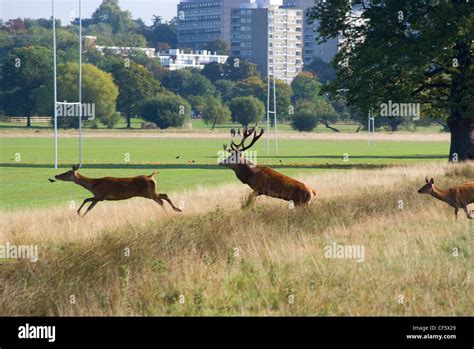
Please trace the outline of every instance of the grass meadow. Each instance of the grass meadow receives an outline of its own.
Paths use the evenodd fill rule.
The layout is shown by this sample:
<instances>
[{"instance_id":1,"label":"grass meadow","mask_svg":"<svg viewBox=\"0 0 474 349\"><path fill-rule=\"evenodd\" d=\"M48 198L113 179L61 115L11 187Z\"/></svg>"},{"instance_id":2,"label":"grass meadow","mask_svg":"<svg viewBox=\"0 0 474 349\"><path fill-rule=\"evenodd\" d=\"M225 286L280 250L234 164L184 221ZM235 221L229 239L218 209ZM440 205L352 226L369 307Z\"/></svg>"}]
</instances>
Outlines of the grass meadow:
<instances>
[{"instance_id":1,"label":"grass meadow","mask_svg":"<svg viewBox=\"0 0 474 349\"><path fill-rule=\"evenodd\" d=\"M254 206L242 210L241 205L251 190L238 182L233 173L217 167L217 151L222 150L223 137L174 137L89 137L84 140L84 166L80 173L92 177L137 175L158 170L159 192L167 192L172 200L183 207L183 213L164 211L153 201L138 198L120 202L102 202L85 218L76 217L75 208L89 193L71 183L49 183L47 178L67 169L77 158L77 138L60 138L60 170L52 169L52 138L25 134L0 138L0 243L38 245L38 261L6 259L0 261L0 315L58 315L62 316L113 315L390 315L471 315L474 308L473 221L463 216L455 223L453 209L429 196L417 194L426 176L434 177L438 185L444 187L474 180L474 164L447 164L448 142L379 140L374 147L368 147L367 140L328 140L284 139L279 144L279 153L266 155L264 141L256 146L259 164L269 164L317 189L318 196L307 209L293 209L284 201L259 196ZM326 258L325 249L332 244L363 246L365 253L362 261L349 258Z\"/></svg>"}]
</instances>

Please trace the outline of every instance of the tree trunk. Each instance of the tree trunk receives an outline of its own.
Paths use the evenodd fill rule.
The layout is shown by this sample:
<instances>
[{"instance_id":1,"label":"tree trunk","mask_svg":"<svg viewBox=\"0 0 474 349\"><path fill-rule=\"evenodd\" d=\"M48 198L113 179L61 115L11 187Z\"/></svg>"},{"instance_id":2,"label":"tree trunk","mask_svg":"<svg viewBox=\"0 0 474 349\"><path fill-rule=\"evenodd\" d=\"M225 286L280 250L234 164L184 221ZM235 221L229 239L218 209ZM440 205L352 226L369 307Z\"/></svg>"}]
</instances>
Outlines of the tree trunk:
<instances>
[{"instance_id":1,"label":"tree trunk","mask_svg":"<svg viewBox=\"0 0 474 349\"><path fill-rule=\"evenodd\" d=\"M463 42L457 42L455 46L459 63L459 74L454 75L452 79L451 92L451 101L452 105L450 117L447 122L451 133L450 160L454 162L459 161L466 161L474 159L474 118L470 111L471 95L469 94L473 76L472 69L472 62L470 46Z\"/></svg>"},{"instance_id":2,"label":"tree trunk","mask_svg":"<svg viewBox=\"0 0 474 349\"><path fill-rule=\"evenodd\" d=\"M461 161L474 160L474 118L469 118L467 119L460 119L452 120L448 121L448 125L450 130L451 136L450 155L449 159L454 162Z\"/></svg>"},{"instance_id":3,"label":"tree trunk","mask_svg":"<svg viewBox=\"0 0 474 349\"><path fill-rule=\"evenodd\" d=\"M330 129L335 132L339 132L341 131L336 128L331 126L330 126L328 122L324 120L318 120L324 125L325 125L326 128Z\"/></svg>"},{"instance_id":4,"label":"tree trunk","mask_svg":"<svg viewBox=\"0 0 474 349\"><path fill-rule=\"evenodd\" d=\"M31 127L31 116L29 113L27 116L27 123L26 127L29 127L27 128Z\"/></svg>"},{"instance_id":5,"label":"tree trunk","mask_svg":"<svg viewBox=\"0 0 474 349\"><path fill-rule=\"evenodd\" d=\"M127 128L130 129L131 127L131 116L130 114L132 113L127 113Z\"/></svg>"}]
</instances>

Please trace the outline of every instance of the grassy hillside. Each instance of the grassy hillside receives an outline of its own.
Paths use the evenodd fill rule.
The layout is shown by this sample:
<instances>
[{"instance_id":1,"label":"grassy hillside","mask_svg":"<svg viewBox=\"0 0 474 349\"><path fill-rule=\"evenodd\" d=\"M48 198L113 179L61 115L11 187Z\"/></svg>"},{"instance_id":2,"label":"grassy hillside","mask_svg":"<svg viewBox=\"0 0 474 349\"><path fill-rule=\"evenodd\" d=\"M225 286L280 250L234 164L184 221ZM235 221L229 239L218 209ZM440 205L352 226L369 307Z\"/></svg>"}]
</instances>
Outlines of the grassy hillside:
<instances>
[{"instance_id":1,"label":"grassy hillside","mask_svg":"<svg viewBox=\"0 0 474 349\"><path fill-rule=\"evenodd\" d=\"M40 259L36 262L6 260L0 267L0 315L328 315L471 315L474 307L473 278L473 223L464 216L455 223L453 209L431 197L415 193L423 184L425 175L433 176L441 187L474 180L474 165L449 166L421 165L377 170L328 173L300 178L318 190L318 198L306 209L291 210L286 202L261 197L252 209L240 210L240 203L249 190L237 184L170 194L171 198L184 204L185 214L163 213L157 204L140 199L114 203L102 203L84 219L77 218L73 209L62 207L0 213L0 240L16 244L38 244ZM325 247L333 243L364 246L365 260L325 258ZM70 303L73 294L76 304Z\"/></svg>"}]
</instances>

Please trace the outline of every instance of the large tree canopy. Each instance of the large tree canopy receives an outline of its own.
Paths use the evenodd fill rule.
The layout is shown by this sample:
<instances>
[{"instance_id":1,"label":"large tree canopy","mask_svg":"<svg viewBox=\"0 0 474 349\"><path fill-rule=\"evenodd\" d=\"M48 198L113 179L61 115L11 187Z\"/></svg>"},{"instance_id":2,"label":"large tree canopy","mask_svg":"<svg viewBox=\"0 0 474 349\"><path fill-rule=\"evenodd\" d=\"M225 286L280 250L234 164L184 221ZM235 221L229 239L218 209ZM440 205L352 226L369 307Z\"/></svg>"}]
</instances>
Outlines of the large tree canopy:
<instances>
[{"instance_id":1,"label":"large tree canopy","mask_svg":"<svg viewBox=\"0 0 474 349\"><path fill-rule=\"evenodd\" d=\"M130 65L125 65L118 62L112 70L113 79L119 90L117 109L125 114L127 121L127 128L131 128L131 120L132 114L138 112L137 107L142 100L153 97L158 91L160 87L159 82L153 78L153 75L144 67L133 62L130 62Z\"/></svg>"},{"instance_id":2,"label":"large tree canopy","mask_svg":"<svg viewBox=\"0 0 474 349\"><path fill-rule=\"evenodd\" d=\"M347 0L332 0L317 5L308 11L309 18L320 21L319 31L321 40L332 38L342 35L345 44L335 58L334 65L338 69L337 79L329 86L333 93L345 91L348 103L366 115L370 109L377 113L383 103L390 101L398 103L420 103L422 116L437 116L446 120L451 132L450 161L474 159L474 104L471 99L474 94L474 74L472 54L474 33L474 13L472 3L465 0L452 0L448 1L434 0L380 0L366 1L358 5L360 18ZM361 26L361 20L366 23Z\"/></svg>"},{"instance_id":3,"label":"large tree canopy","mask_svg":"<svg viewBox=\"0 0 474 349\"><path fill-rule=\"evenodd\" d=\"M40 101L38 97L49 79L52 80L51 65L51 51L47 48L39 46L30 46L28 47L16 48L11 51L1 68L0 81L1 92L0 93L0 101L4 110L8 115L27 116L27 126L31 126L31 121L30 117L38 111Z\"/></svg>"},{"instance_id":4,"label":"large tree canopy","mask_svg":"<svg viewBox=\"0 0 474 349\"><path fill-rule=\"evenodd\" d=\"M111 75L90 64L83 64L82 71L82 103L87 103L94 106L95 115L90 119L93 124L99 121L111 129L117 123L119 116L116 110L116 103L119 92L115 84ZM78 87L79 65L74 63L68 63L63 65L58 65L58 75L57 79L58 87L58 101L76 102L78 97ZM70 116L58 116L58 122L61 127L78 127L78 119L76 113L72 119ZM53 91L52 86L48 86L48 91ZM83 116L84 122L88 119Z\"/></svg>"}]
</instances>

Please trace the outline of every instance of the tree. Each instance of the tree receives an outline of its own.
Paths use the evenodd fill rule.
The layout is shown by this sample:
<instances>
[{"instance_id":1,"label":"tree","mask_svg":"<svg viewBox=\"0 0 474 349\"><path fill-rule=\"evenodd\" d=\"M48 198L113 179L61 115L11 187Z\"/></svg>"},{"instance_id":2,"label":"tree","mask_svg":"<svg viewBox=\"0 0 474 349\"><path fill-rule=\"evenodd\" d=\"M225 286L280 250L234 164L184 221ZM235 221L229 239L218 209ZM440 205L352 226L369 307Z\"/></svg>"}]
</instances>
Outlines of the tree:
<instances>
[{"instance_id":1,"label":"tree","mask_svg":"<svg viewBox=\"0 0 474 349\"><path fill-rule=\"evenodd\" d=\"M253 76L260 76L259 72L258 72L256 64L250 62L246 60L236 57L229 57L225 64L223 68L224 72L223 78L228 80L237 81L246 79Z\"/></svg>"},{"instance_id":2,"label":"tree","mask_svg":"<svg viewBox=\"0 0 474 349\"><path fill-rule=\"evenodd\" d=\"M321 90L321 84L317 80L312 73L308 72L302 72L297 75L293 80L291 84L293 94L292 98L292 102L296 103L300 100L314 101L315 99L320 98L319 94Z\"/></svg>"},{"instance_id":3,"label":"tree","mask_svg":"<svg viewBox=\"0 0 474 349\"><path fill-rule=\"evenodd\" d=\"M159 89L159 82L154 79L152 74L144 67L132 62L128 65L122 64L116 64L112 71L114 81L118 87L119 93L117 103L117 109L125 114L127 122L127 128L131 128L131 121L132 113L138 112L137 107L142 100L155 96Z\"/></svg>"},{"instance_id":4,"label":"tree","mask_svg":"<svg viewBox=\"0 0 474 349\"><path fill-rule=\"evenodd\" d=\"M222 103L220 99L216 97L209 97L206 101L204 108L202 112L203 114L203 118L204 122L208 125L212 125L211 129L213 130L217 124L222 124L229 121L231 116L231 113L229 109L226 105Z\"/></svg>"},{"instance_id":5,"label":"tree","mask_svg":"<svg viewBox=\"0 0 474 349\"><path fill-rule=\"evenodd\" d=\"M474 36L473 15L472 4L464 0L442 1L415 1L381 0L370 4L363 2L358 7L363 10L362 19L365 25L352 25L357 16L351 9L350 3L345 1L334 1L322 3L314 7L308 12L309 18L320 21L319 33L322 41L333 38L342 33L346 43L335 57L334 65L338 67L337 79L328 88L334 92L344 89L348 103L361 111L364 116L372 109L376 114L383 103L390 101L401 103L420 103L423 118L437 112L445 117L450 130L451 140L449 159L463 161L474 158L474 104L471 99L474 94L474 75L471 40Z\"/></svg>"},{"instance_id":6,"label":"tree","mask_svg":"<svg viewBox=\"0 0 474 349\"><path fill-rule=\"evenodd\" d=\"M235 85L235 82L234 82L230 80L217 80L214 84L217 90L220 94L222 99L222 101L227 102L233 97L233 93Z\"/></svg>"},{"instance_id":7,"label":"tree","mask_svg":"<svg viewBox=\"0 0 474 349\"><path fill-rule=\"evenodd\" d=\"M234 88L233 95L241 97L246 96L252 96L256 97L265 103L266 101L267 90L267 86L265 82L261 80L259 76L252 76L247 78L236 83Z\"/></svg>"},{"instance_id":8,"label":"tree","mask_svg":"<svg viewBox=\"0 0 474 349\"><path fill-rule=\"evenodd\" d=\"M246 127L251 123L255 123L259 121L263 116L265 112L265 108L263 103L257 98L252 96L248 96L244 97L237 97L232 99L229 103L229 107L231 111L232 117L232 122L237 122L241 124Z\"/></svg>"},{"instance_id":9,"label":"tree","mask_svg":"<svg viewBox=\"0 0 474 349\"><path fill-rule=\"evenodd\" d=\"M198 72L194 72L188 69L180 69L182 70L166 71L161 80L162 85L169 90L181 96L186 98L191 95L196 96L210 96L215 94L216 92L215 88L209 80Z\"/></svg>"},{"instance_id":10,"label":"tree","mask_svg":"<svg viewBox=\"0 0 474 349\"><path fill-rule=\"evenodd\" d=\"M330 123L336 122L338 118L338 115L331 103L327 101L322 98L320 98L313 101L314 108L314 112L318 121L323 124L324 124L326 128L330 129L335 132L340 132L339 130L331 126L330 127Z\"/></svg>"},{"instance_id":11,"label":"tree","mask_svg":"<svg viewBox=\"0 0 474 349\"><path fill-rule=\"evenodd\" d=\"M153 16L153 23L151 27L147 30L146 30L144 34L148 42L149 46L157 48L164 49L166 45L171 48L177 47L177 28L175 23L163 23L161 16Z\"/></svg>"},{"instance_id":12,"label":"tree","mask_svg":"<svg viewBox=\"0 0 474 349\"><path fill-rule=\"evenodd\" d=\"M316 127L318 122L322 123L328 128L336 132L340 132L335 128L330 126L329 123L336 121L338 115L330 103L321 98L312 101L310 100L299 100L296 105L295 112L291 119L291 123L293 128L299 131L312 131Z\"/></svg>"},{"instance_id":13,"label":"tree","mask_svg":"<svg viewBox=\"0 0 474 349\"><path fill-rule=\"evenodd\" d=\"M212 62L210 63L205 65L203 69L201 70L201 74L207 78L213 83L224 78L224 65L216 62Z\"/></svg>"},{"instance_id":14,"label":"tree","mask_svg":"<svg viewBox=\"0 0 474 349\"><path fill-rule=\"evenodd\" d=\"M314 57L312 62L309 65L305 66L305 70L314 74L317 78L322 84L326 84L328 82L333 81L336 77L336 72L334 68L328 63L318 57Z\"/></svg>"},{"instance_id":15,"label":"tree","mask_svg":"<svg viewBox=\"0 0 474 349\"><path fill-rule=\"evenodd\" d=\"M229 47L227 43L223 40L219 38L216 39L204 45L203 49L210 51L213 55L215 51L218 55L228 55L229 53Z\"/></svg>"},{"instance_id":16,"label":"tree","mask_svg":"<svg viewBox=\"0 0 474 349\"><path fill-rule=\"evenodd\" d=\"M164 129L171 127L182 127L185 121L191 117L191 107L187 101L180 97L172 93L161 93L155 97L150 98L142 102L140 106L140 113L145 120L155 123L159 128Z\"/></svg>"},{"instance_id":17,"label":"tree","mask_svg":"<svg viewBox=\"0 0 474 349\"><path fill-rule=\"evenodd\" d=\"M201 115L205 107L207 100L208 97L202 96L187 96L186 99L190 104L192 109L196 114Z\"/></svg>"},{"instance_id":18,"label":"tree","mask_svg":"<svg viewBox=\"0 0 474 349\"><path fill-rule=\"evenodd\" d=\"M134 27L133 22L130 11L122 11L118 3L118 0L103 0L99 7L96 9L92 15L92 19L91 24L95 24L104 23L108 24L112 27L113 33L120 34L127 32L129 29Z\"/></svg>"},{"instance_id":19,"label":"tree","mask_svg":"<svg viewBox=\"0 0 474 349\"><path fill-rule=\"evenodd\" d=\"M116 104L118 93L118 89L113 80L112 75L90 64L83 64L82 71L82 103L86 103L94 107L95 115L89 115L88 117L93 123L99 121L111 129L117 123L119 116L116 110ZM78 64L72 63L68 63L59 65L57 78L58 86L58 101L76 102L78 98L78 82L79 68ZM66 115L58 117L58 122L61 127L78 127L78 115L74 114L72 118ZM52 86L50 85L47 90L52 91ZM82 119L87 119L84 115Z\"/></svg>"},{"instance_id":20,"label":"tree","mask_svg":"<svg viewBox=\"0 0 474 349\"><path fill-rule=\"evenodd\" d=\"M27 127L31 127L31 116L35 114L38 110L39 104L41 102L38 98L39 94L39 89L44 89L47 83L52 81L51 56L52 54L50 50L44 47L38 46L21 47L13 49L7 57L2 67L0 84L3 108L7 115L27 117ZM48 101L52 101L52 97Z\"/></svg>"}]
</instances>

